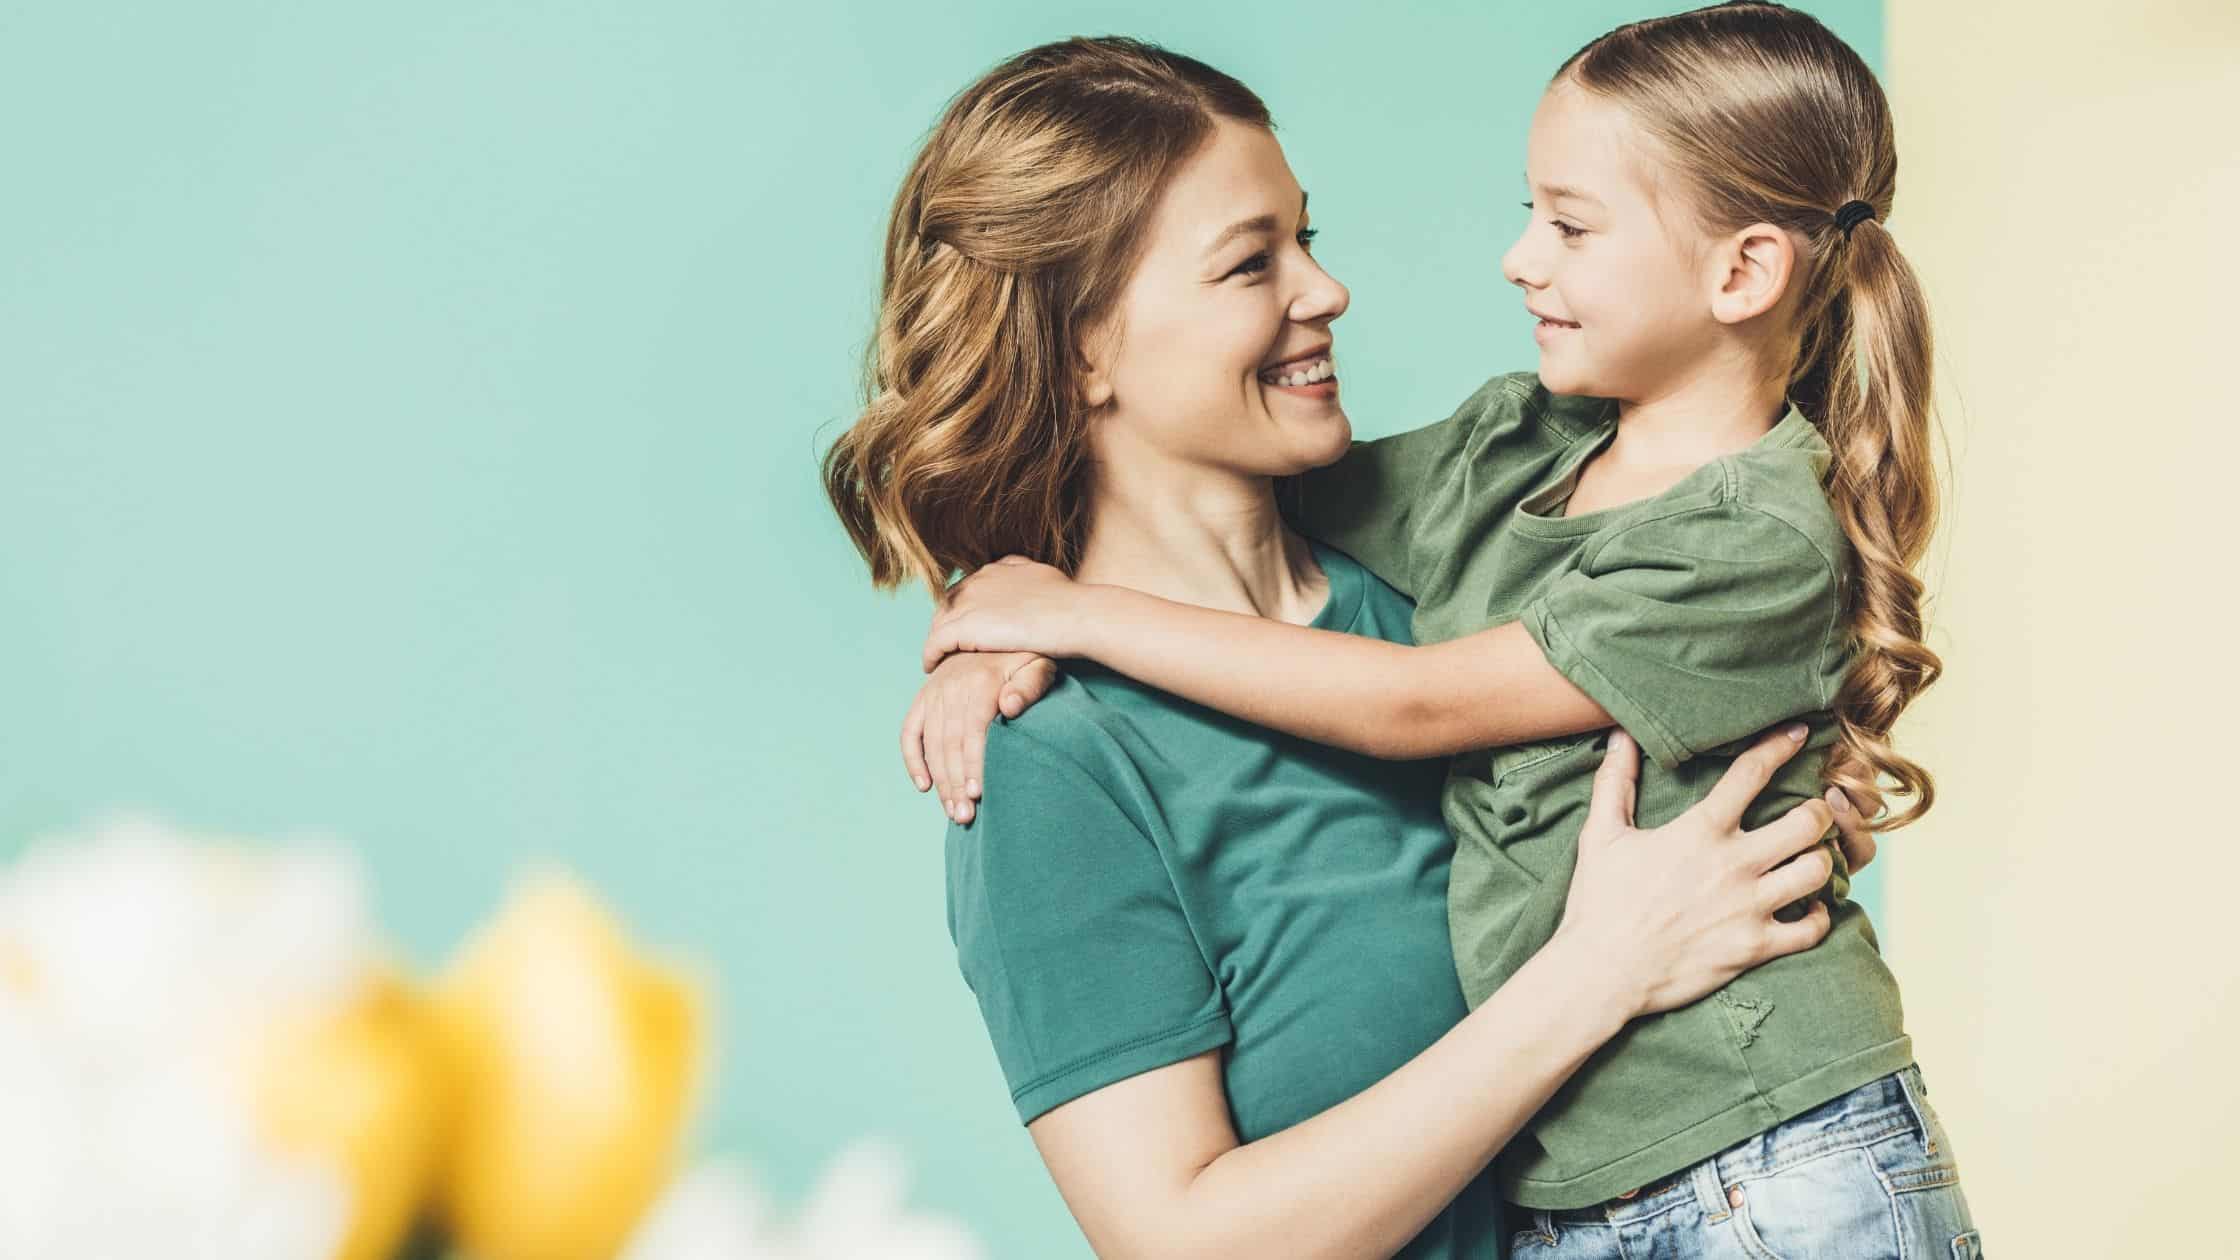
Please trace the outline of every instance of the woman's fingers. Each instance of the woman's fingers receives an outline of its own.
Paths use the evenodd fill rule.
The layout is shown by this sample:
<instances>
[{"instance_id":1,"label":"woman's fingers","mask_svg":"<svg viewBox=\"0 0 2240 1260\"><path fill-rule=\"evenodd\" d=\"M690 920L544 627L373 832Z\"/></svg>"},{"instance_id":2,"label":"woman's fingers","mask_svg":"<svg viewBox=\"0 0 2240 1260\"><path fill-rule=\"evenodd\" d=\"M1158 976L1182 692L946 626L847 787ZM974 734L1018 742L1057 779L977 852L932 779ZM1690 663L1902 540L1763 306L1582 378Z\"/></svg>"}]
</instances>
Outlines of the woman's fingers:
<instances>
[{"instance_id":1,"label":"woman's fingers","mask_svg":"<svg viewBox=\"0 0 2240 1260\"><path fill-rule=\"evenodd\" d=\"M1615 836L1633 825L1639 769L1638 746L1622 728L1612 728L1603 760L1594 777L1589 811L1582 835Z\"/></svg>"},{"instance_id":2,"label":"woman's fingers","mask_svg":"<svg viewBox=\"0 0 2240 1260\"><path fill-rule=\"evenodd\" d=\"M1878 848L1878 841L1843 788L1831 787L1824 797L1831 805L1840 834L1840 844L1849 870L1855 873L1874 861Z\"/></svg>"},{"instance_id":3,"label":"woman's fingers","mask_svg":"<svg viewBox=\"0 0 2240 1260\"><path fill-rule=\"evenodd\" d=\"M1806 914L1793 922L1768 921L1761 961L1797 953L1817 945L1831 931L1832 921L1827 905L1816 899L1809 903Z\"/></svg>"},{"instance_id":4,"label":"woman's fingers","mask_svg":"<svg viewBox=\"0 0 2240 1260\"><path fill-rule=\"evenodd\" d=\"M1802 747L1805 728L1802 723L1790 723L1769 732L1735 758L1721 778L1691 812L1702 811L1723 831L1738 830L1744 811L1771 781L1776 771Z\"/></svg>"},{"instance_id":5,"label":"woman's fingers","mask_svg":"<svg viewBox=\"0 0 2240 1260\"><path fill-rule=\"evenodd\" d=\"M1773 822L1747 833L1741 857L1754 872L1765 872L1813 846L1826 836L1834 821L1833 810L1823 798L1813 798L1794 807Z\"/></svg>"},{"instance_id":6,"label":"woman's fingers","mask_svg":"<svg viewBox=\"0 0 2240 1260\"><path fill-rule=\"evenodd\" d=\"M924 757L923 744L925 725L925 698L922 690L913 700L902 725L901 736L901 752L906 771L918 791L925 792L932 782Z\"/></svg>"},{"instance_id":7,"label":"woman's fingers","mask_svg":"<svg viewBox=\"0 0 2240 1260\"><path fill-rule=\"evenodd\" d=\"M1833 859L1824 846L1817 846L1759 876L1757 888L1761 911L1767 914L1817 892L1826 885L1833 872Z\"/></svg>"}]
</instances>

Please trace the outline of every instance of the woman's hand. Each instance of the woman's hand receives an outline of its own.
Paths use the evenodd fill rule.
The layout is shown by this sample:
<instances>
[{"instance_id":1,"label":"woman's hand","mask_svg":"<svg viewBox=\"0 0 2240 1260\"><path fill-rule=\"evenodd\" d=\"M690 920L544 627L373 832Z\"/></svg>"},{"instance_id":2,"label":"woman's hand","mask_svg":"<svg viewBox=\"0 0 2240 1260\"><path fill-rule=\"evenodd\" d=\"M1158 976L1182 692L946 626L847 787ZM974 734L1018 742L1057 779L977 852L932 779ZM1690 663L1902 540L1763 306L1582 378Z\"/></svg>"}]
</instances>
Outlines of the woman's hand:
<instances>
[{"instance_id":1,"label":"woman's hand","mask_svg":"<svg viewBox=\"0 0 2240 1260\"><path fill-rule=\"evenodd\" d=\"M951 588L931 627L924 648L923 667L930 674L950 652L1030 651L1049 656L1079 655L1080 629L1084 614L1084 588L1059 569L1012 554L984 566Z\"/></svg>"},{"instance_id":2,"label":"woman's hand","mask_svg":"<svg viewBox=\"0 0 2240 1260\"><path fill-rule=\"evenodd\" d=\"M980 793L986 732L998 713L1015 718L1048 692L1057 679L1057 665L1049 658L1026 652L1001 653L959 652L942 661L921 688L906 715L901 732L902 757L907 772L920 792L936 786L946 814L959 823L970 823Z\"/></svg>"},{"instance_id":3,"label":"woman's hand","mask_svg":"<svg viewBox=\"0 0 2240 1260\"><path fill-rule=\"evenodd\" d=\"M1620 1009L1634 1016L1668 1010L1700 999L1757 964L1817 945L1831 927L1828 906L1814 897L1805 916L1789 923L1776 919L1775 910L1817 892L1831 875L1833 859L1818 844L1838 815L1825 797L1806 802L1764 827L1748 832L1739 825L1744 810L1802 744L1803 726L1794 724L1764 736L1737 759L1707 797L1669 824L1644 833L1632 826L1639 765L1638 745L1623 731L1613 729L1582 834L1563 920L1548 948L1566 950L1573 967L1613 992Z\"/></svg>"},{"instance_id":4,"label":"woman's hand","mask_svg":"<svg viewBox=\"0 0 2240 1260\"><path fill-rule=\"evenodd\" d=\"M1876 836L1866 825L1855 804L1841 787L1830 787L1824 797L1832 808L1840 834L1839 840L1849 872L1854 875L1874 860L1878 847Z\"/></svg>"}]
</instances>

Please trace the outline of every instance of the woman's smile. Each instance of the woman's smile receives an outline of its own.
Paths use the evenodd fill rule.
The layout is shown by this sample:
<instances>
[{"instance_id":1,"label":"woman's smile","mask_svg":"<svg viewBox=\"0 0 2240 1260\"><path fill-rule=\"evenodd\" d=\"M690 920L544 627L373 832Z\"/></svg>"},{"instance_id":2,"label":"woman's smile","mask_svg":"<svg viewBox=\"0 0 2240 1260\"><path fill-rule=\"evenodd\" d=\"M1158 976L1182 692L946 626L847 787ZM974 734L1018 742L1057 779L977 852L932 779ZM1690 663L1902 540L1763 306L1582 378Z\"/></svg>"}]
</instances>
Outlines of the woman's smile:
<instances>
[{"instance_id":1,"label":"woman's smile","mask_svg":"<svg viewBox=\"0 0 2240 1260\"><path fill-rule=\"evenodd\" d=\"M1261 371L1257 377L1263 384L1292 395L1326 400L1335 398L1339 390L1333 360L1325 348L1275 365Z\"/></svg>"}]
</instances>

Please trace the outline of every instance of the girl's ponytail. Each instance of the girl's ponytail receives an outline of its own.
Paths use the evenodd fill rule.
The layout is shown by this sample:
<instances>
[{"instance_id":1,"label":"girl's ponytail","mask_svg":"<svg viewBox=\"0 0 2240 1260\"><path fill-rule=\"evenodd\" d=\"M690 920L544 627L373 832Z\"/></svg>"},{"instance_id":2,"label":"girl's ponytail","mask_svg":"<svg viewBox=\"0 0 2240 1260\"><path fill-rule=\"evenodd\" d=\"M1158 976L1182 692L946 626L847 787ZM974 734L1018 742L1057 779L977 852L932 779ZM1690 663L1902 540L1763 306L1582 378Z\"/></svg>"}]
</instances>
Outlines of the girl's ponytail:
<instances>
[{"instance_id":1,"label":"girl's ponytail","mask_svg":"<svg viewBox=\"0 0 2240 1260\"><path fill-rule=\"evenodd\" d=\"M1932 454L1932 337L1920 283L1893 238L1875 218L1852 226L1829 262L1842 274L1838 292L1808 336L1799 393L1819 393L1819 425L1834 454L1826 483L1830 501L1851 545L1847 608L1857 656L1832 707L1842 734L1827 763L1826 779L1847 791L1871 819L1882 811L1884 778L1914 802L1876 824L1892 830L1918 820L1935 802L1933 777L1921 766L1895 752L1890 733L1898 716L1942 671L1941 659L1924 643L1923 584L1912 570L1926 551L1937 517L1938 493Z\"/></svg>"}]
</instances>

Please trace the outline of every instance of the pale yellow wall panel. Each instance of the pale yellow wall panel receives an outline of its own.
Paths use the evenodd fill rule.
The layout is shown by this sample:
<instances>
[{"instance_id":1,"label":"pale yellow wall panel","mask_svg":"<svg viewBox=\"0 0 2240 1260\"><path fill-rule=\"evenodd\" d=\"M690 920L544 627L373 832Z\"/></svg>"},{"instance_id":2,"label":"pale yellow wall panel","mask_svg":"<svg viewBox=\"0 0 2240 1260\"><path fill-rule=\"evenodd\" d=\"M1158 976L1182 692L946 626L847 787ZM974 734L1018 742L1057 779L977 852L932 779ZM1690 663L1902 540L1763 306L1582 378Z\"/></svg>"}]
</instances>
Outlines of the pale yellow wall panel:
<instances>
[{"instance_id":1,"label":"pale yellow wall panel","mask_svg":"<svg viewBox=\"0 0 2240 1260\"><path fill-rule=\"evenodd\" d=\"M1891 0L1887 67L1899 123L1900 179L1893 229L1924 278L1938 323L1940 392L1954 457L1954 498L1929 566L1936 645L1949 672L1900 725L1901 742L1937 775L1942 800L1928 820L1887 842L1890 947L1933 1098L1951 1127L1989 1254L2021 1257L2240 1256L2224 1212L2240 1160L2240 908L2235 906L2234 716L2240 529L2240 2L2107 5Z\"/></svg>"}]
</instances>

